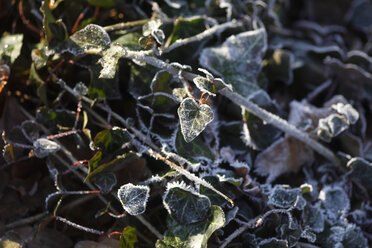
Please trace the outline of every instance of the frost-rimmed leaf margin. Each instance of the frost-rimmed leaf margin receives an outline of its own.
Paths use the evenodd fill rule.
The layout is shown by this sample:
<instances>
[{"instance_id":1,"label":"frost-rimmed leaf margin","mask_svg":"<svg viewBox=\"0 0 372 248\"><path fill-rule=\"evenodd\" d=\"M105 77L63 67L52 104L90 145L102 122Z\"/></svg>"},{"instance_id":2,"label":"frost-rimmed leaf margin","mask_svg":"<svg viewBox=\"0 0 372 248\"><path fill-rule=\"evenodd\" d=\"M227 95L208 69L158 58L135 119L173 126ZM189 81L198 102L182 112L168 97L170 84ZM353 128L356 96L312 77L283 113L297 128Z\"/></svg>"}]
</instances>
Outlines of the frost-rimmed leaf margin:
<instances>
[{"instance_id":1,"label":"frost-rimmed leaf margin","mask_svg":"<svg viewBox=\"0 0 372 248\"><path fill-rule=\"evenodd\" d=\"M121 203L125 211L129 213L131 215L139 215L144 213L146 209L146 205L149 197L150 188L146 185L134 185L131 183L127 183L129 184L122 185L119 189L117 193L117 196Z\"/></svg>"},{"instance_id":2,"label":"frost-rimmed leaf margin","mask_svg":"<svg viewBox=\"0 0 372 248\"><path fill-rule=\"evenodd\" d=\"M163 204L166 209L170 215L174 217L179 223L186 224L190 224L198 222L203 220L208 217L211 205L209 198L205 196L200 194L193 189L182 181L180 182L173 182L167 184L167 189L163 196Z\"/></svg>"},{"instance_id":3,"label":"frost-rimmed leaf margin","mask_svg":"<svg viewBox=\"0 0 372 248\"><path fill-rule=\"evenodd\" d=\"M181 103L177 111L180 119L181 131L186 142L190 142L196 138L205 128L209 123L213 121L214 117L213 111L209 105L205 104L198 104L194 99L190 98L185 98Z\"/></svg>"}]
</instances>

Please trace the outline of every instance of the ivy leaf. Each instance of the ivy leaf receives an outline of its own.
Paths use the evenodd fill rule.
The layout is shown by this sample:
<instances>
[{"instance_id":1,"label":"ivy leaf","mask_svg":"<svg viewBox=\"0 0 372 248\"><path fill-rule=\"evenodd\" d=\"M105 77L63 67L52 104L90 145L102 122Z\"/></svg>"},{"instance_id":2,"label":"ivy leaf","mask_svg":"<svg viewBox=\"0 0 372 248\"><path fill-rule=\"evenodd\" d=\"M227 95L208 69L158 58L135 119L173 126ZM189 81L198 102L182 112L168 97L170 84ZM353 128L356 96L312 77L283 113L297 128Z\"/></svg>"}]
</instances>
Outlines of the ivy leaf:
<instances>
[{"instance_id":1,"label":"ivy leaf","mask_svg":"<svg viewBox=\"0 0 372 248\"><path fill-rule=\"evenodd\" d=\"M340 102L338 103L331 106L331 107L346 118L350 124L355 124L359 118L359 113L349 104L345 104Z\"/></svg>"},{"instance_id":2,"label":"ivy leaf","mask_svg":"<svg viewBox=\"0 0 372 248\"><path fill-rule=\"evenodd\" d=\"M320 207L320 203L319 203L314 206L307 204L307 205L302 213L302 218L304 223L308 226L309 226L312 231L319 233L323 231L324 230L324 226L325 218L322 211Z\"/></svg>"},{"instance_id":3,"label":"ivy leaf","mask_svg":"<svg viewBox=\"0 0 372 248\"><path fill-rule=\"evenodd\" d=\"M45 138L38 138L33 144L35 156L39 158L43 158L47 156L51 153L57 152L60 148L60 147L56 142L49 140Z\"/></svg>"},{"instance_id":4,"label":"ivy leaf","mask_svg":"<svg viewBox=\"0 0 372 248\"><path fill-rule=\"evenodd\" d=\"M281 208L288 208L292 206L294 204L296 204L295 207L300 210L304 208L306 204L306 200L302 197L302 192L300 188L292 188L294 189L282 187L284 186L282 185L275 185L273 189L271 190L269 195L268 204Z\"/></svg>"},{"instance_id":5,"label":"ivy leaf","mask_svg":"<svg viewBox=\"0 0 372 248\"><path fill-rule=\"evenodd\" d=\"M216 89L212 81L206 78L201 76L198 76L194 78L193 81L200 91L205 92L213 96L217 95L216 94Z\"/></svg>"},{"instance_id":6,"label":"ivy leaf","mask_svg":"<svg viewBox=\"0 0 372 248\"><path fill-rule=\"evenodd\" d=\"M178 114L180 119L181 131L186 142L190 142L196 138L214 118L213 110L206 104L202 104L198 106L197 102L191 98L187 98L182 101L178 110Z\"/></svg>"},{"instance_id":7,"label":"ivy leaf","mask_svg":"<svg viewBox=\"0 0 372 248\"><path fill-rule=\"evenodd\" d=\"M160 19L154 19L156 20L151 20L143 25L143 32L142 32L145 37L150 35L154 37L157 42L157 43L162 44L164 43L165 36L163 31L159 27L163 24L162 23Z\"/></svg>"},{"instance_id":8,"label":"ivy leaf","mask_svg":"<svg viewBox=\"0 0 372 248\"><path fill-rule=\"evenodd\" d=\"M206 248L208 240L213 233L218 229L224 226L225 220L224 213L221 207L212 205L211 208L211 212L209 218L204 221L193 224L187 224L179 223L173 219L169 218L168 225L168 230L165 236L162 240L157 240L156 247L158 248L179 247Z\"/></svg>"},{"instance_id":9,"label":"ivy leaf","mask_svg":"<svg viewBox=\"0 0 372 248\"><path fill-rule=\"evenodd\" d=\"M354 180L358 181L365 187L369 190L372 190L372 163L371 163L364 159L359 157L355 157L357 158L353 158L347 163L347 167L352 169L352 173L348 176Z\"/></svg>"},{"instance_id":10,"label":"ivy leaf","mask_svg":"<svg viewBox=\"0 0 372 248\"><path fill-rule=\"evenodd\" d=\"M134 185L130 183L128 184L122 185L118 191L117 195L125 211L129 213L131 215L139 215L145 212L146 208L146 206L149 196L150 189L148 186L140 185Z\"/></svg>"},{"instance_id":11,"label":"ivy leaf","mask_svg":"<svg viewBox=\"0 0 372 248\"><path fill-rule=\"evenodd\" d=\"M205 48L202 52L199 61L201 65L216 74L221 76L227 84L232 84L233 90L246 97L255 91L259 89L257 82L257 77L261 69L262 59L267 48L266 33L265 29L258 29L252 31L244 32L237 35L230 36L221 46L212 48Z\"/></svg>"},{"instance_id":12,"label":"ivy leaf","mask_svg":"<svg viewBox=\"0 0 372 248\"><path fill-rule=\"evenodd\" d=\"M89 25L73 34L69 39L70 43L67 48L69 52L75 55L82 54L86 51L91 49L101 51L109 47L111 42L110 38L108 34L101 26L93 24L89 24Z\"/></svg>"},{"instance_id":13,"label":"ivy leaf","mask_svg":"<svg viewBox=\"0 0 372 248\"><path fill-rule=\"evenodd\" d=\"M103 171L108 169L112 170L117 169L122 166L132 162L137 159L139 159L137 155L133 153L128 153L121 155L118 156L112 160L106 163L100 164L98 163L101 161L102 157L102 153L103 152L99 151L89 160L89 167L88 174L85 180L86 181L97 175Z\"/></svg>"},{"instance_id":14,"label":"ivy leaf","mask_svg":"<svg viewBox=\"0 0 372 248\"><path fill-rule=\"evenodd\" d=\"M100 72L99 78L114 78L116 73L117 69L118 62L121 57L125 56L126 52L124 48L122 46L116 45L112 45L109 49L105 50L102 57L98 62L102 65L102 69Z\"/></svg>"},{"instance_id":15,"label":"ivy leaf","mask_svg":"<svg viewBox=\"0 0 372 248\"><path fill-rule=\"evenodd\" d=\"M163 203L165 207L168 211L179 223L186 224L190 224L198 222L203 220L207 218L211 205L210 201L207 197L194 192L188 187L181 183L168 183L166 192L163 197Z\"/></svg>"},{"instance_id":16,"label":"ivy leaf","mask_svg":"<svg viewBox=\"0 0 372 248\"><path fill-rule=\"evenodd\" d=\"M317 136L323 140L327 142L330 142L332 138L338 135L349 127L349 123L347 119L343 116L336 114L331 114L331 115L325 118L320 119L319 121L319 125L317 131Z\"/></svg>"},{"instance_id":17,"label":"ivy leaf","mask_svg":"<svg viewBox=\"0 0 372 248\"><path fill-rule=\"evenodd\" d=\"M43 14L43 27L46 39L48 46L48 50L47 55L56 51L59 52L63 50L64 49L65 41L67 41L68 37L67 29L62 20L56 20L52 13L52 10L50 9L51 3L50 5L50 0L47 0L43 1L40 9Z\"/></svg>"},{"instance_id":18,"label":"ivy leaf","mask_svg":"<svg viewBox=\"0 0 372 248\"><path fill-rule=\"evenodd\" d=\"M3 60L5 63L10 65L13 64L20 54L22 46L23 36L23 34L15 34L13 35L3 35L3 36L0 40L0 60Z\"/></svg>"},{"instance_id":19,"label":"ivy leaf","mask_svg":"<svg viewBox=\"0 0 372 248\"><path fill-rule=\"evenodd\" d=\"M322 204L327 211L327 215L331 221L336 221L341 216L348 212L350 208L350 201L348 196L342 188L338 186L325 186L320 192L319 194L319 198L322 202Z\"/></svg>"},{"instance_id":20,"label":"ivy leaf","mask_svg":"<svg viewBox=\"0 0 372 248\"><path fill-rule=\"evenodd\" d=\"M98 133L95 137L93 141L93 146L96 148L101 150L105 152L109 152L114 151L118 149L123 145L131 140L131 137L127 130L119 127L113 127L110 129L104 130Z\"/></svg>"},{"instance_id":21,"label":"ivy leaf","mask_svg":"<svg viewBox=\"0 0 372 248\"><path fill-rule=\"evenodd\" d=\"M99 188L101 192L105 194L110 192L115 185L116 185L117 181L115 174L110 172L111 173L101 173L97 175L94 181L94 184Z\"/></svg>"},{"instance_id":22,"label":"ivy leaf","mask_svg":"<svg viewBox=\"0 0 372 248\"><path fill-rule=\"evenodd\" d=\"M126 226L123 230L121 235L120 238L120 243L119 248L134 248L135 246L135 242L136 244L138 240L137 235L137 229L131 226Z\"/></svg>"}]
</instances>

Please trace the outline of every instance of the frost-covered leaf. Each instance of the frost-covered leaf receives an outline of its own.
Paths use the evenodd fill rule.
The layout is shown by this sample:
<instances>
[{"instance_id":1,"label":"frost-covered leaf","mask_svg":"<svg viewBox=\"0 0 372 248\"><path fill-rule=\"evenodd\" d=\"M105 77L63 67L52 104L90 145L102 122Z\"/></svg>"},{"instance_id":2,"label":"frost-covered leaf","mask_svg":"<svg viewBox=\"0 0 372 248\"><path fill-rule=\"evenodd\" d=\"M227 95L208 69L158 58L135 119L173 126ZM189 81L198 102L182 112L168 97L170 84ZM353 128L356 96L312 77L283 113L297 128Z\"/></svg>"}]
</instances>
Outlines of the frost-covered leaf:
<instances>
[{"instance_id":1,"label":"frost-covered leaf","mask_svg":"<svg viewBox=\"0 0 372 248\"><path fill-rule=\"evenodd\" d=\"M114 78L116 73L117 69L118 62L121 57L125 56L126 52L124 48L122 46L118 45L111 45L109 49L105 50L102 57L99 61L99 62L102 66L102 71L101 69L99 78Z\"/></svg>"},{"instance_id":2,"label":"frost-covered leaf","mask_svg":"<svg viewBox=\"0 0 372 248\"><path fill-rule=\"evenodd\" d=\"M325 118L320 119L319 121L319 125L317 131L317 136L323 140L327 142L330 142L332 138L338 135L349 127L349 123L347 119L343 116L336 114L331 114L331 115Z\"/></svg>"},{"instance_id":3,"label":"frost-covered leaf","mask_svg":"<svg viewBox=\"0 0 372 248\"><path fill-rule=\"evenodd\" d=\"M131 137L127 130L119 127L112 127L111 129L107 129L100 132L96 135L93 141L93 146L94 148L102 150L106 152L114 151L118 149L123 145L131 140Z\"/></svg>"},{"instance_id":4,"label":"frost-covered leaf","mask_svg":"<svg viewBox=\"0 0 372 248\"><path fill-rule=\"evenodd\" d=\"M101 173L97 175L94 181L94 184L99 188L101 192L105 194L110 192L115 185L116 185L117 181L115 174L110 172L111 173Z\"/></svg>"},{"instance_id":5,"label":"frost-covered leaf","mask_svg":"<svg viewBox=\"0 0 372 248\"><path fill-rule=\"evenodd\" d=\"M10 65L13 64L20 54L23 42L23 34L15 34L13 35L3 35L0 40L0 60L3 60L5 63Z\"/></svg>"},{"instance_id":6,"label":"frost-covered leaf","mask_svg":"<svg viewBox=\"0 0 372 248\"><path fill-rule=\"evenodd\" d=\"M84 83L80 82L78 82L73 89L73 91L82 96L86 95L88 92L88 88Z\"/></svg>"},{"instance_id":7,"label":"frost-covered leaf","mask_svg":"<svg viewBox=\"0 0 372 248\"><path fill-rule=\"evenodd\" d=\"M259 242L259 248L285 248L289 247L288 244L289 243L285 240L281 240L276 238L268 238L270 239L265 239Z\"/></svg>"},{"instance_id":8,"label":"frost-covered leaf","mask_svg":"<svg viewBox=\"0 0 372 248\"><path fill-rule=\"evenodd\" d=\"M284 224L280 226L281 237L282 239L287 241L288 243L288 247L294 247L298 244L297 243L301 236L301 231L299 228L291 229L288 224Z\"/></svg>"},{"instance_id":9,"label":"frost-covered leaf","mask_svg":"<svg viewBox=\"0 0 372 248\"><path fill-rule=\"evenodd\" d=\"M363 248L368 246L368 240L364 237L363 232L360 227L357 226L353 224L348 224L345 229L345 232L342 243L344 248Z\"/></svg>"},{"instance_id":10,"label":"frost-covered leaf","mask_svg":"<svg viewBox=\"0 0 372 248\"><path fill-rule=\"evenodd\" d=\"M155 20L151 20L143 25L143 30L142 32L145 37L150 35L154 37L156 41L160 44L163 44L164 42L165 37L164 33L160 28L160 27L162 24L161 20L159 19L153 19Z\"/></svg>"},{"instance_id":11,"label":"frost-covered leaf","mask_svg":"<svg viewBox=\"0 0 372 248\"><path fill-rule=\"evenodd\" d=\"M186 142L190 142L196 138L214 118L213 110L206 104L198 104L193 98L187 98L182 101L178 110L178 114L180 119L181 131Z\"/></svg>"},{"instance_id":12,"label":"frost-covered leaf","mask_svg":"<svg viewBox=\"0 0 372 248\"><path fill-rule=\"evenodd\" d=\"M221 196L212 190L202 185L200 185L199 192L201 194L208 197L212 205L222 206L223 204L227 204L227 201ZM207 176L202 178L209 183L216 189L221 192L225 195L230 198L234 198L227 190L227 188L223 186L223 184L219 179L218 177L212 176Z\"/></svg>"},{"instance_id":13,"label":"frost-covered leaf","mask_svg":"<svg viewBox=\"0 0 372 248\"><path fill-rule=\"evenodd\" d=\"M304 228L306 229L301 232L301 238L303 238L307 239L310 243L314 243L316 240L316 234L308 229L309 228Z\"/></svg>"},{"instance_id":14,"label":"frost-covered leaf","mask_svg":"<svg viewBox=\"0 0 372 248\"><path fill-rule=\"evenodd\" d=\"M51 153L57 152L61 147L56 142L49 140L45 138L39 138L33 143L34 151L35 156L39 158L43 158L47 156Z\"/></svg>"},{"instance_id":15,"label":"frost-covered leaf","mask_svg":"<svg viewBox=\"0 0 372 248\"><path fill-rule=\"evenodd\" d=\"M332 220L336 220L341 216L345 214L349 211L350 207L350 202L349 198L345 192L341 187L337 186L326 186L320 191L319 196L319 198L327 211L327 216Z\"/></svg>"},{"instance_id":16,"label":"frost-covered leaf","mask_svg":"<svg viewBox=\"0 0 372 248\"><path fill-rule=\"evenodd\" d=\"M212 81L206 78L201 76L198 76L194 78L193 81L200 91L205 92L215 97L216 89Z\"/></svg>"},{"instance_id":17,"label":"frost-covered leaf","mask_svg":"<svg viewBox=\"0 0 372 248\"><path fill-rule=\"evenodd\" d=\"M164 112L169 113L177 104L178 106L178 101L175 101L175 99L169 97L173 96L172 95L172 90L170 86L172 76L169 72L162 70L158 72L157 72L151 82L150 88L153 94L154 93L164 93L168 95L160 95L154 96L150 99L152 100L151 103L152 108L157 112L162 113Z\"/></svg>"},{"instance_id":18,"label":"frost-covered leaf","mask_svg":"<svg viewBox=\"0 0 372 248\"><path fill-rule=\"evenodd\" d=\"M168 211L179 223L186 224L190 224L198 222L203 220L208 217L208 214L210 210L211 204L210 200L205 196L201 195L198 193L194 192L183 184L171 183L173 184L168 183L166 192L163 197L163 203L165 207Z\"/></svg>"},{"instance_id":19,"label":"frost-covered leaf","mask_svg":"<svg viewBox=\"0 0 372 248\"><path fill-rule=\"evenodd\" d=\"M311 230L317 233L323 232L324 228L324 224L325 218L322 211L320 207L320 203L319 203L314 206L307 204L302 213L302 217L303 221L306 225L310 227Z\"/></svg>"},{"instance_id":20,"label":"frost-covered leaf","mask_svg":"<svg viewBox=\"0 0 372 248\"><path fill-rule=\"evenodd\" d=\"M371 163L364 159L359 157L355 157L357 158L352 158L347 164L348 168L352 169L352 173L348 176L354 180L358 181L365 187L369 190L372 190L372 163Z\"/></svg>"},{"instance_id":21,"label":"frost-covered leaf","mask_svg":"<svg viewBox=\"0 0 372 248\"><path fill-rule=\"evenodd\" d=\"M345 248L361 248L368 247L368 243L367 239L363 236L363 232L359 227L354 224L350 224L343 222L333 225L327 225L323 233L320 234L317 240L323 247L338 248L342 247Z\"/></svg>"},{"instance_id":22,"label":"frost-covered leaf","mask_svg":"<svg viewBox=\"0 0 372 248\"><path fill-rule=\"evenodd\" d=\"M211 212L208 219L194 224L189 224L179 223L175 220L169 219L168 224L168 230L165 236L162 240L158 240L156 244L156 248L167 248L171 247L184 248L207 248L207 244L208 240L213 233L224 225L225 219L223 210L220 207L212 205L211 208Z\"/></svg>"},{"instance_id":23,"label":"frost-covered leaf","mask_svg":"<svg viewBox=\"0 0 372 248\"><path fill-rule=\"evenodd\" d=\"M212 48L205 48L202 52L199 60L201 65L216 74L221 76L227 84L232 84L233 90L246 97L255 91L259 89L257 82L257 77L261 69L262 59L266 50L267 45L266 36L266 31L263 29L258 29L256 30L244 32L237 35L230 36L221 46Z\"/></svg>"},{"instance_id":24,"label":"frost-covered leaf","mask_svg":"<svg viewBox=\"0 0 372 248\"><path fill-rule=\"evenodd\" d=\"M353 108L352 105L348 104L345 104L341 102L333 105L332 104L332 108L340 114L346 117L346 118L350 124L355 124L359 118L359 114L358 111Z\"/></svg>"},{"instance_id":25,"label":"frost-covered leaf","mask_svg":"<svg viewBox=\"0 0 372 248\"><path fill-rule=\"evenodd\" d=\"M258 155L254 163L255 171L262 175L268 175L267 181L270 182L280 175L289 172L293 172L298 170L302 166L307 164L311 164L314 158L313 151L312 149L300 141L292 137L288 137L279 139L270 146L268 148Z\"/></svg>"},{"instance_id":26,"label":"frost-covered leaf","mask_svg":"<svg viewBox=\"0 0 372 248\"><path fill-rule=\"evenodd\" d=\"M120 244L119 248L134 248L135 246L135 242L136 244L138 240L137 233L137 229L131 226L126 226L123 230L120 237Z\"/></svg>"},{"instance_id":27,"label":"frost-covered leaf","mask_svg":"<svg viewBox=\"0 0 372 248\"><path fill-rule=\"evenodd\" d=\"M109 47L111 42L110 38L108 34L101 26L94 24L90 24L73 34L70 38L71 44L73 44L68 47L68 51L76 55L81 54L88 50L97 50L101 51Z\"/></svg>"},{"instance_id":28,"label":"frost-covered leaf","mask_svg":"<svg viewBox=\"0 0 372 248\"><path fill-rule=\"evenodd\" d=\"M302 193L300 188L286 188L281 185L275 185L273 189L271 190L269 195L268 198L268 204L270 204L276 207L283 208L288 208L296 204L295 207L300 210L303 210L306 205L306 200L303 198Z\"/></svg>"},{"instance_id":29,"label":"frost-covered leaf","mask_svg":"<svg viewBox=\"0 0 372 248\"><path fill-rule=\"evenodd\" d=\"M149 196L150 189L148 186L140 185L134 185L130 183L128 184L122 185L118 191L117 195L119 199L123 206L124 210L130 214L131 215L139 215L145 212L146 208L146 206Z\"/></svg>"}]
</instances>

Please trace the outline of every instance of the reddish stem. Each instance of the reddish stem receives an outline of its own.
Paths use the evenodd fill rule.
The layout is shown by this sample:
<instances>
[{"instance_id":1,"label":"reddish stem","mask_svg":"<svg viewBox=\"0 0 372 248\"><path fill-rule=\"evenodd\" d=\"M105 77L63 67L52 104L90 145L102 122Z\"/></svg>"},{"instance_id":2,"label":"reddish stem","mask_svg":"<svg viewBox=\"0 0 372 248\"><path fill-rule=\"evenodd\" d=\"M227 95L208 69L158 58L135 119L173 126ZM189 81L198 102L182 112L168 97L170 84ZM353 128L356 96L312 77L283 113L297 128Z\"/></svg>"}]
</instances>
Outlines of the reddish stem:
<instances>
[{"instance_id":1,"label":"reddish stem","mask_svg":"<svg viewBox=\"0 0 372 248\"><path fill-rule=\"evenodd\" d=\"M77 19L73 27L71 32L74 33L75 33L76 30L79 24L84 17L88 9L88 7L86 7L80 14Z\"/></svg>"},{"instance_id":2,"label":"reddish stem","mask_svg":"<svg viewBox=\"0 0 372 248\"><path fill-rule=\"evenodd\" d=\"M74 166L78 166L76 165L84 163L89 163L89 160L81 160L76 162L72 165Z\"/></svg>"},{"instance_id":3,"label":"reddish stem","mask_svg":"<svg viewBox=\"0 0 372 248\"><path fill-rule=\"evenodd\" d=\"M19 13L22 21L25 26L26 24L26 27L32 31L37 33L38 35L42 36L42 32L36 27L29 22L24 15L23 8L23 0L20 0L19 5Z\"/></svg>"},{"instance_id":4,"label":"reddish stem","mask_svg":"<svg viewBox=\"0 0 372 248\"><path fill-rule=\"evenodd\" d=\"M116 232L112 232L108 234L108 237L111 238L111 236L116 235L120 235L123 233L119 232L115 231Z\"/></svg>"}]
</instances>

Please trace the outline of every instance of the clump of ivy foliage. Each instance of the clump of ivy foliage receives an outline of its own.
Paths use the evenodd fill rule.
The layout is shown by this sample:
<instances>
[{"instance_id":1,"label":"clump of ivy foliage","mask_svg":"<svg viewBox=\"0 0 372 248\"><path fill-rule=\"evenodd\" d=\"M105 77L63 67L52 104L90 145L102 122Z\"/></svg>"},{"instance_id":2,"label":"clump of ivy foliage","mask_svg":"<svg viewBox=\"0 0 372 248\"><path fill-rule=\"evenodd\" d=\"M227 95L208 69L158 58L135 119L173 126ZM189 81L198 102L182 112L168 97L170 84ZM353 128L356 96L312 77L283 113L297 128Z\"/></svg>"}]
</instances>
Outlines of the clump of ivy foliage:
<instances>
[{"instance_id":1,"label":"clump of ivy foliage","mask_svg":"<svg viewBox=\"0 0 372 248\"><path fill-rule=\"evenodd\" d=\"M100 219L104 215L111 216L111 225L121 232L120 247L145 247L150 245L136 234L143 233L157 247L368 247L372 241L372 209L370 200L372 189L372 45L372 1L321 0L307 1L274 0L254 1L195 1L177 0L124 2L115 0L61 1L23 1L24 27L17 33L7 24L0 41L1 65L3 92L25 90L31 96L19 105L29 119L3 133L3 163L12 166L17 160L35 157L46 165L57 190L46 198L45 208L56 220L98 235L106 235L114 229L101 230ZM85 229L60 216L58 210L63 205L67 195L96 193L106 207L91 206L97 212L95 225ZM29 82L28 86L13 86L17 80ZM73 188L67 181L74 179Z\"/></svg>"}]
</instances>

